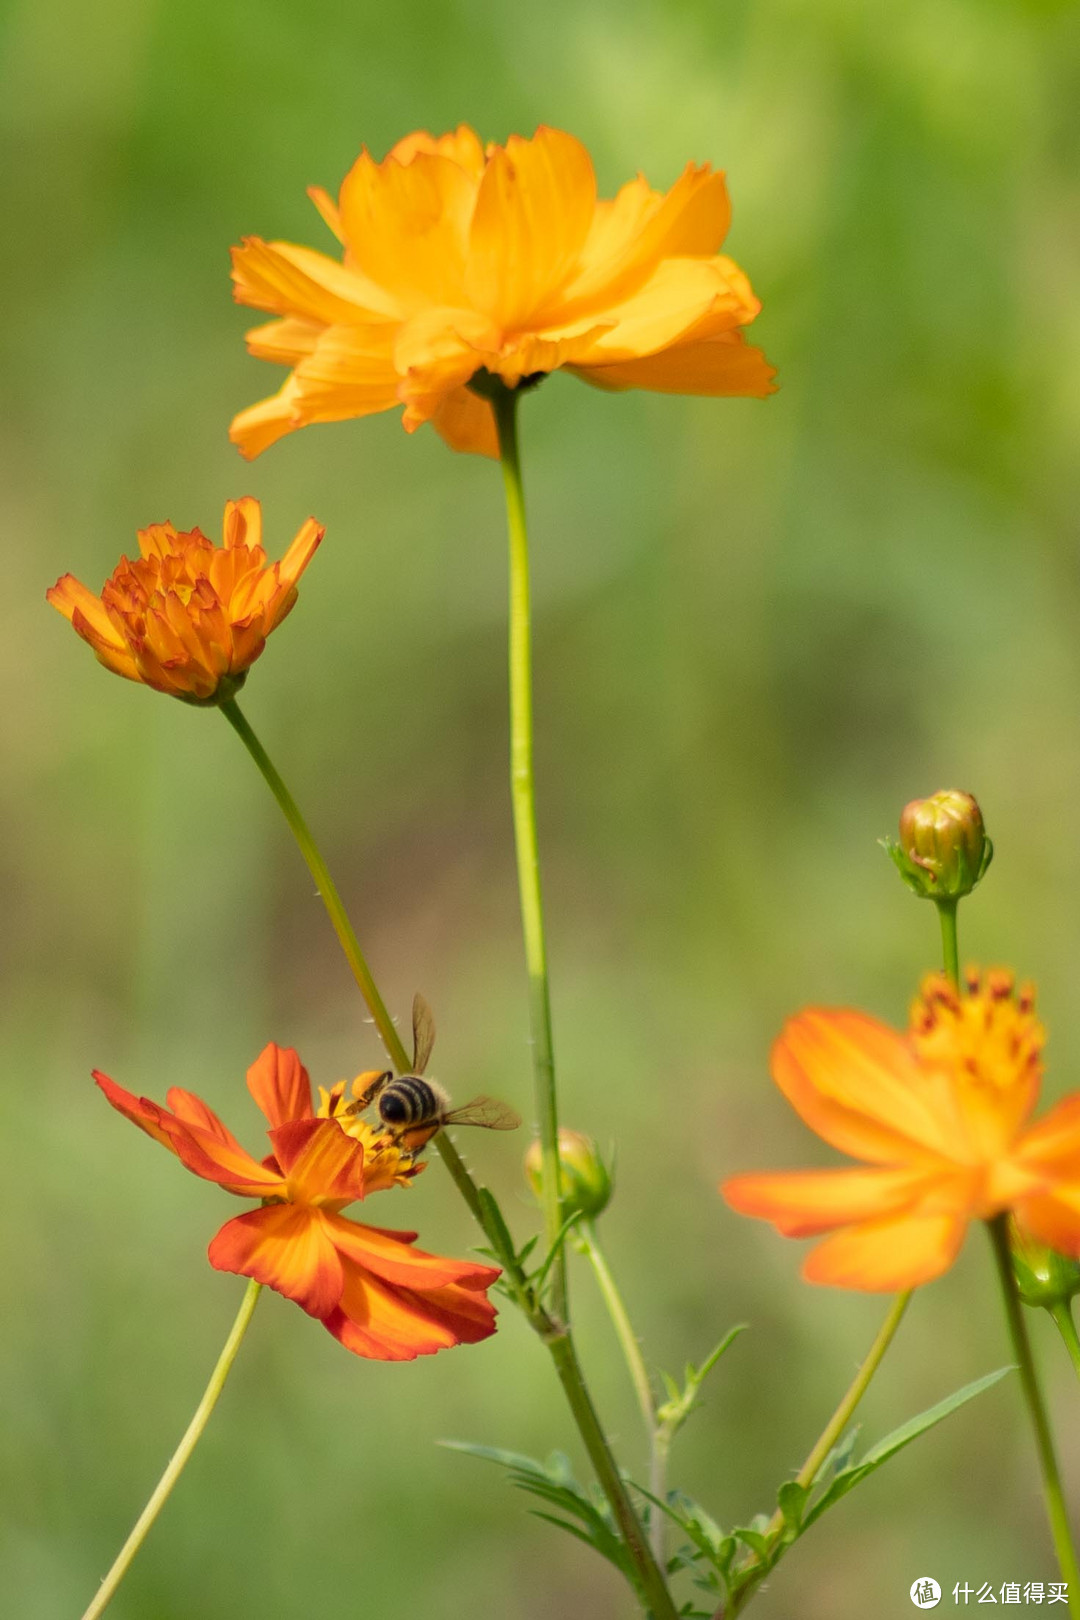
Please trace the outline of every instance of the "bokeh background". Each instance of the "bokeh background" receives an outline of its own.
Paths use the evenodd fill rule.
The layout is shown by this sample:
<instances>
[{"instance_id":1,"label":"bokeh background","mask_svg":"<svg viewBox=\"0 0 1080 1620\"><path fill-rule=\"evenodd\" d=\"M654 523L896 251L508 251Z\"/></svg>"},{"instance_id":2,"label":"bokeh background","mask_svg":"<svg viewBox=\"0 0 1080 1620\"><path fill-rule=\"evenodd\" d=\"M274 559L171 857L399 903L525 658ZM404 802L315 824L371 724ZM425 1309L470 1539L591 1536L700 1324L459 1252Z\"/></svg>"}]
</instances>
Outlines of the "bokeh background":
<instances>
[{"instance_id":1,"label":"bokeh background","mask_svg":"<svg viewBox=\"0 0 1080 1620\"><path fill-rule=\"evenodd\" d=\"M936 951L934 917L905 893L876 844L907 798L952 784L978 792L999 852L988 883L964 910L962 952L1036 976L1051 1034L1050 1096L1080 1080L1080 576L1077 565L1080 419L1080 32L1076 6L1046 1L552 0L543 8L464 1L6 0L0 76L5 241L0 493L4 533L0 870L3 886L3 1608L23 1620L79 1614L190 1415L243 1286L207 1268L204 1245L231 1207L111 1114L88 1081L92 1064L158 1096L172 1082L197 1088L255 1145L259 1124L242 1073L267 1038L296 1044L323 1083L380 1061L378 1047L301 862L257 776L223 721L107 677L42 598L68 568L96 587L149 520L216 528L226 496L259 495L276 555L310 511L329 527L294 614L251 677L244 701L324 843L394 1009L422 986L440 1019L436 1074L529 1106L529 1064L505 773L503 517L496 470L386 418L303 431L245 467L225 438L230 415L275 387L276 370L246 357L228 281L227 245L249 231L332 247L303 189L337 185L363 142L380 155L404 131L473 122L489 139L555 122L587 141L608 194L637 168L667 186L691 157L727 167L736 210L729 244L765 302L758 330L784 385L768 403L602 395L557 376L526 402L524 432L535 549L540 810L565 1120L618 1147L618 1195L604 1226L651 1362L677 1371L738 1319L753 1323L714 1375L707 1405L677 1444L673 1477L729 1525L762 1508L807 1449L881 1320L881 1301L808 1288L797 1280L799 1247L727 1212L714 1188L724 1172L826 1159L768 1083L767 1047L784 1015L806 1001L855 1003L896 1021ZM508 1308L494 1341L408 1366L364 1364L268 1295L207 1438L114 1606L118 1620L312 1616L623 1620L628 1601L607 1567L526 1511L495 1468L436 1448L439 1436L578 1455L545 1355ZM907 1614L909 1583L1053 1578L1029 1440L1008 1381L889 1466L801 1544L757 1602L761 1620ZM1009 1357L979 1234L952 1275L921 1293L863 1413L869 1439ZM587 1275L575 1275L583 1351L603 1410L631 1468L644 1468L632 1397ZM464 1253L475 1235L437 1164L387 1221L418 1225L431 1247ZM524 1141L477 1135L462 1145L526 1231L533 1217L517 1171ZM1080 1407L1069 1366L1039 1325L1074 1503L1080 1503Z\"/></svg>"}]
</instances>

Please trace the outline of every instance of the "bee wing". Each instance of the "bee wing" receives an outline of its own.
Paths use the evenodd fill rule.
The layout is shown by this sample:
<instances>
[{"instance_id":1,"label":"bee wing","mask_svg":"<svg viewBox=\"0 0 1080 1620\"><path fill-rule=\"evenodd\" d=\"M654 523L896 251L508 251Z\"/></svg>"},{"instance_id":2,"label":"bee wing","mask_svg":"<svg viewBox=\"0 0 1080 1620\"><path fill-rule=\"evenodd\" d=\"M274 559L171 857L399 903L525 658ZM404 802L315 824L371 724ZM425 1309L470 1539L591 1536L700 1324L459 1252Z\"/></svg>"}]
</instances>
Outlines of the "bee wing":
<instances>
[{"instance_id":1,"label":"bee wing","mask_svg":"<svg viewBox=\"0 0 1080 1620\"><path fill-rule=\"evenodd\" d=\"M391 1070L383 1071L366 1071L357 1076L353 1082L353 1099L349 1111L353 1113L362 1113L370 1106L393 1077Z\"/></svg>"},{"instance_id":2,"label":"bee wing","mask_svg":"<svg viewBox=\"0 0 1080 1620\"><path fill-rule=\"evenodd\" d=\"M425 998L418 991L414 997L412 1012L413 1042L413 1060L412 1069L415 1074L423 1075L431 1055L435 1039L435 1023L432 1011Z\"/></svg>"},{"instance_id":3,"label":"bee wing","mask_svg":"<svg viewBox=\"0 0 1080 1620\"><path fill-rule=\"evenodd\" d=\"M485 1096L478 1096L459 1108L453 1109L444 1116L443 1125L472 1125L495 1130L510 1130L518 1128L522 1122L518 1113L500 1100Z\"/></svg>"}]
</instances>

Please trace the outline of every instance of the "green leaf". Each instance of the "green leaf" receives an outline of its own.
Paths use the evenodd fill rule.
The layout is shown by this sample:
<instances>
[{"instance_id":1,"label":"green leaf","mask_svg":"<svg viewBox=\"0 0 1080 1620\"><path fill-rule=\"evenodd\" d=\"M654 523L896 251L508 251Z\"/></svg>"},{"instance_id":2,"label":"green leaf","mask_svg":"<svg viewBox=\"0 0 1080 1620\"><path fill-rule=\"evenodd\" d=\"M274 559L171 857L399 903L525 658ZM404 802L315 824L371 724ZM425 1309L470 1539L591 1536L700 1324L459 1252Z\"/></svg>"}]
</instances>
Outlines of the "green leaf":
<instances>
[{"instance_id":1,"label":"green leaf","mask_svg":"<svg viewBox=\"0 0 1080 1620\"><path fill-rule=\"evenodd\" d=\"M575 1210L565 1220L550 1249L538 1271L529 1279L535 1297L539 1299L551 1267L562 1249L570 1232L584 1217L584 1210Z\"/></svg>"},{"instance_id":2,"label":"green leaf","mask_svg":"<svg viewBox=\"0 0 1080 1620\"><path fill-rule=\"evenodd\" d=\"M569 1532L593 1547L600 1555L613 1564L636 1589L638 1577L637 1572L603 1498L593 1499L573 1478L570 1461L563 1453L556 1451L544 1462L520 1453L464 1442L443 1440L441 1446L496 1463L507 1470L511 1485L538 1497L565 1518L544 1510L532 1509L535 1515Z\"/></svg>"},{"instance_id":3,"label":"green leaf","mask_svg":"<svg viewBox=\"0 0 1080 1620\"><path fill-rule=\"evenodd\" d=\"M790 1539L795 1539L801 1530L803 1516L810 1493L809 1488L801 1485L796 1481L788 1481L780 1486L778 1493L778 1505L785 1523L785 1530L795 1532Z\"/></svg>"},{"instance_id":4,"label":"green leaf","mask_svg":"<svg viewBox=\"0 0 1080 1620\"><path fill-rule=\"evenodd\" d=\"M893 1431L869 1450L857 1464L843 1468L836 1473L824 1492L804 1516L802 1526L804 1531L826 1511L894 1455L955 1411L994 1385L1015 1368L1006 1366L967 1385Z\"/></svg>"}]
</instances>

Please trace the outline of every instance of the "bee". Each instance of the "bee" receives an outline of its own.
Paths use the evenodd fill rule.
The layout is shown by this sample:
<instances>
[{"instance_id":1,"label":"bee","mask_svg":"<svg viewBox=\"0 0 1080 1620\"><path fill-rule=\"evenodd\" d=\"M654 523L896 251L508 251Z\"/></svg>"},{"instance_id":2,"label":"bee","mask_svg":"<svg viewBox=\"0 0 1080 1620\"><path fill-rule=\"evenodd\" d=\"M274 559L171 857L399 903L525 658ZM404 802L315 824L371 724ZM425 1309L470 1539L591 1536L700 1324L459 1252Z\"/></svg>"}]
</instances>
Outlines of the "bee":
<instances>
[{"instance_id":1,"label":"bee","mask_svg":"<svg viewBox=\"0 0 1080 1620\"><path fill-rule=\"evenodd\" d=\"M451 1108L451 1098L442 1086L423 1075L434 1043L434 1020L426 1001L417 994L413 1008L414 1051L412 1072L396 1076L390 1071L381 1071L370 1077L349 1106L349 1113L361 1114L374 1105L380 1119L400 1149L417 1156L440 1130L452 1125L471 1125L494 1130L512 1130L521 1125L520 1116L509 1106L488 1096L479 1096L457 1108Z\"/></svg>"}]
</instances>

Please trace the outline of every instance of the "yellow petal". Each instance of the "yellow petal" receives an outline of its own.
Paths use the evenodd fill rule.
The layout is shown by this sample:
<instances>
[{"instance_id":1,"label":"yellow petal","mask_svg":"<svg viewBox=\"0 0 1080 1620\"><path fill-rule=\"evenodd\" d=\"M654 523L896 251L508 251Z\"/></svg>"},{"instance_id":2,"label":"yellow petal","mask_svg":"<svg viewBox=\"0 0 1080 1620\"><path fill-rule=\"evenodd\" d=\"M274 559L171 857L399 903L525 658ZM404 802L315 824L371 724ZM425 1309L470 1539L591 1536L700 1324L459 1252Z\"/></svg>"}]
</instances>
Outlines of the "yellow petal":
<instances>
[{"instance_id":1,"label":"yellow petal","mask_svg":"<svg viewBox=\"0 0 1080 1620\"><path fill-rule=\"evenodd\" d=\"M413 132L396 143L388 155L403 164L409 163L419 153L433 154L451 159L473 176L479 178L484 166L484 151L479 138L469 126L462 124L453 132L434 138L426 131Z\"/></svg>"},{"instance_id":2,"label":"yellow petal","mask_svg":"<svg viewBox=\"0 0 1080 1620\"><path fill-rule=\"evenodd\" d=\"M349 262L385 291L399 315L430 305L464 304L463 275L469 221L476 193L476 180L455 161L432 152L420 151L406 163L392 155L379 165L365 151L342 183L340 198L341 219L349 250Z\"/></svg>"},{"instance_id":3,"label":"yellow petal","mask_svg":"<svg viewBox=\"0 0 1080 1620\"><path fill-rule=\"evenodd\" d=\"M595 176L589 154L579 141L563 132L542 126L531 140L511 136L506 147L492 150L479 189L471 228L465 282L469 302L509 332L536 319L545 306L551 305L576 270L593 215L596 197Z\"/></svg>"},{"instance_id":4,"label":"yellow petal","mask_svg":"<svg viewBox=\"0 0 1080 1620\"><path fill-rule=\"evenodd\" d=\"M234 295L237 302L285 316L298 316L325 325L336 323L366 323L394 312L393 301L352 269L313 250L284 242L267 242L251 236L232 249Z\"/></svg>"},{"instance_id":5,"label":"yellow petal","mask_svg":"<svg viewBox=\"0 0 1080 1620\"><path fill-rule=\"evenodd\" d=\"M447 444L456 451L479 454L498 459L499 453L498 437L491 403L462 387L445 396L431 419L432 424Z\"/></svg>"},{"instance_id":6,"label":"yellow petal","mask_svg":"<svg viewBox=\"0 0 1080 1620\"><path fill-rule=\"evenodd\" d=\"M731 332L714 339L672 347L643 358L604 365L571 366L574 373L595 386L610 390L640 388L663 393L716 396L750 396L763 398L775 391L775 371L760 349L746 343L740 332Z\"/></svg>"},{"instance_id":7,"label":"yellow petal","mask_svg":"<svg viewBox=\"0 0 1080 1620\"><path fill-rule=\"evenodd\" d=\"M286 317L249 330L246 336L247 351L254 357L292 366L312 352L326 326L298 317Z\"/></svg>"}]
</instances>

